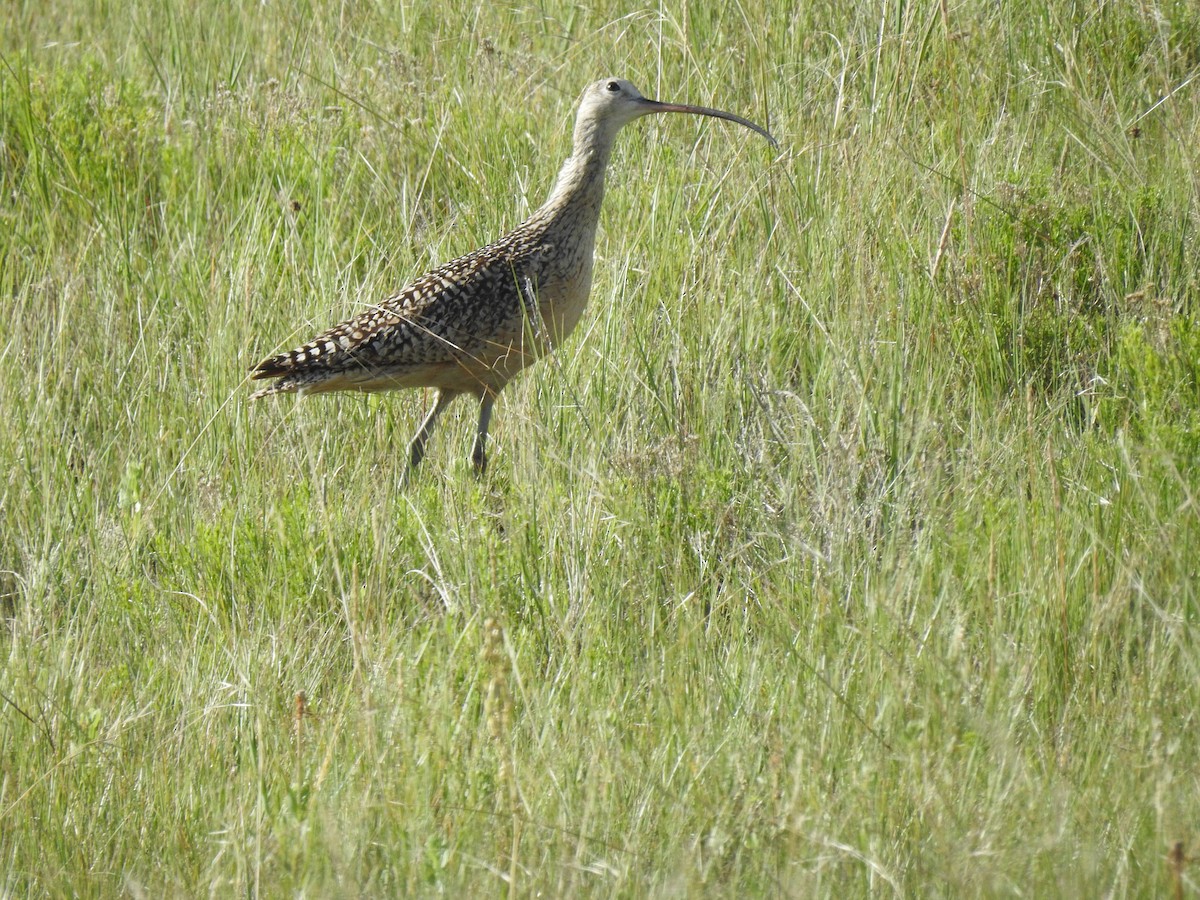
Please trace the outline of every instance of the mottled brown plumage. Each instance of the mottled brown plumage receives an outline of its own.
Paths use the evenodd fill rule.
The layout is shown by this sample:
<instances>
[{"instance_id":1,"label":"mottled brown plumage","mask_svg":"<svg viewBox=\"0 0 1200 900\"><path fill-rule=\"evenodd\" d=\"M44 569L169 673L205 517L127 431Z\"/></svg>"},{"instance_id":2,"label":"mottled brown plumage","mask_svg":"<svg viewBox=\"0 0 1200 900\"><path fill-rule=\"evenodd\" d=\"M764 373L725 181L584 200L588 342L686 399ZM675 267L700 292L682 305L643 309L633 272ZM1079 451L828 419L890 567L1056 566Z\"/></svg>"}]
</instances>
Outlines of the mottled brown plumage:
<instances>
[{"instance_id":1,"label":"mottled brown plumage","mask_svg":"<svg viewBox=\"0 0 1200 900\"><path fill-rule=\"evenodd\" d=\"M590 290L594 241L604 189L604 177L616 132L630 120L656 112L684 112L729 119L771 138L765 130L741 117L708 108L660 103L645 98L627 81L608 79L589 85L582 98L575 126L573 154L564 165L547 202L520 226L489 245L437 267L363 313L334 326L299 348L268 358L251 370L253 379L278 378L274 384L253 394L251 399L282 393L308 394L335 391L373 391L430 386L439 390L437 401L410 444L409 471L419 465L436 420L454 398L469 392L482 402L472 461L480 472L486 467L485 440L495 397L514 376L568 336L580 319Z\"/></svg>"}]
</instances>

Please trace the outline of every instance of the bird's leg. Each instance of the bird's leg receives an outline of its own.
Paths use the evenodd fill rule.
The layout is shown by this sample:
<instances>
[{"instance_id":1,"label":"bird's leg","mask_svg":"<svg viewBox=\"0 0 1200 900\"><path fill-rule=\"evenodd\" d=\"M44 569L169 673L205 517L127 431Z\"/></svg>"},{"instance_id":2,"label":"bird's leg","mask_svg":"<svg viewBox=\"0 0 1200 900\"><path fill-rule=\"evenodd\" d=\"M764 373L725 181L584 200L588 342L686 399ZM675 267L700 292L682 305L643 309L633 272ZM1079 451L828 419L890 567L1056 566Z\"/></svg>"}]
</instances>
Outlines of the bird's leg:
<instances>
[{"instance_id":1,"label":"bird's leg","mask_svg":"<svg viewBox=\"0 0 1200 900\"><path fill-rule=\"evenodd\" d=\"M487 464L486 451L486 445L487 433L492 413L496 395L490 391L485 391L481 398L480 414L477 428L477 432L472 454L472 462L476 471L477 475L483 475L486 471Z\"/></svg>"},{"instance_id":2,"label":"bird's leg","mask_svg":"<svg viewBox=\"0 0 1200 900\"><path fill-rule=\"evenodd\" d=\"M439 392L434 406L423 421L418 431L409 445L409 461L407 477L414 473L424 457L427 442L440 415L459 394L459 392L443 389Z\"/></svg>"}]
</instances>

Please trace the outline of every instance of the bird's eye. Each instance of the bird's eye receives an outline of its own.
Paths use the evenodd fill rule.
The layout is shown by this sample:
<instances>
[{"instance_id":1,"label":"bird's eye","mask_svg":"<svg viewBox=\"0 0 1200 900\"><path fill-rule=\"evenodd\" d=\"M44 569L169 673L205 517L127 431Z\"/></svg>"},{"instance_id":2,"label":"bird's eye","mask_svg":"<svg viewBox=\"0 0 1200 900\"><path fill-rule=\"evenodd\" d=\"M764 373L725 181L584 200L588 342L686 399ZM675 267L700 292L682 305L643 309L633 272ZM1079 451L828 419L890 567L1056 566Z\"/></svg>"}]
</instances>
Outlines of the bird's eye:
<instances>
[{"instance_id":1,"label":"bird's eye","mask_svg":"<svg viewBox=\"0 0 1200 900\"><path fill-rule=\"evenodd\" d=\"M620 90L620 84L616 81L611 81L607 84L606 89L610 92L616 92Z\"/></svg>"}]
</instances>

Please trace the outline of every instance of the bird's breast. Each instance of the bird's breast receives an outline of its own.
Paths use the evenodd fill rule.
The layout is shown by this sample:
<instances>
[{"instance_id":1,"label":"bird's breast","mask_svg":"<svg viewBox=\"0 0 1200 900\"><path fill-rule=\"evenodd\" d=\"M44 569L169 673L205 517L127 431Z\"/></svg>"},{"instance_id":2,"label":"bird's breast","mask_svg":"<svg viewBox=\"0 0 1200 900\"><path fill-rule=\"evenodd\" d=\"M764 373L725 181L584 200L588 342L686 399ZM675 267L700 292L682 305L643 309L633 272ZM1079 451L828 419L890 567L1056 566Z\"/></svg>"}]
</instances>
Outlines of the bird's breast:
<instances>
[{"instance_id":1,"label":"bird's breast","mask_svg":"<svg viewBox=\"0 0 1200 900\"><path fill-rule=\"evenodd\" d=\"M590 293L593 269L594 232L575 236L570 240L558 245L549 254L537 281L537 296L540 315L548 330L551 343L556 346L573 331L582 317Z\"/></svg>"}]
</instances>

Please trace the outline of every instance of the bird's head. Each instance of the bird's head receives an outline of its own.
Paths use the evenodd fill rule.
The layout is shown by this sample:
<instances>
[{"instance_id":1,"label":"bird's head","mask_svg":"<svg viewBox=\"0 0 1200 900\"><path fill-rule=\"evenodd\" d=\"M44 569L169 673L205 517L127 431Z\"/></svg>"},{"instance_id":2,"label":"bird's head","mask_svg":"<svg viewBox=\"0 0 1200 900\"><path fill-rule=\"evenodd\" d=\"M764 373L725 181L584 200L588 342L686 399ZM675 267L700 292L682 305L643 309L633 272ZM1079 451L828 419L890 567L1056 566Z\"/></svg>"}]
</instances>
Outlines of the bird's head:
<instances>
[{"instance_id":1,"label":"bird's head","mask_svg":"<svg viewBox=\"0 0 1200 900\"><path fill-rule=\"evenodd\" d=\"M656 113L686 113L726 119L758 132L775 145L775 140L764 128L740 116L707 107L662 102L646 98L631 82L621 79L607 78L593 83L586 88L581 99L576 123L576 141L587 140L594 135L609 142L622 126L637 118Z\"/></svg>"}]
</instances>

